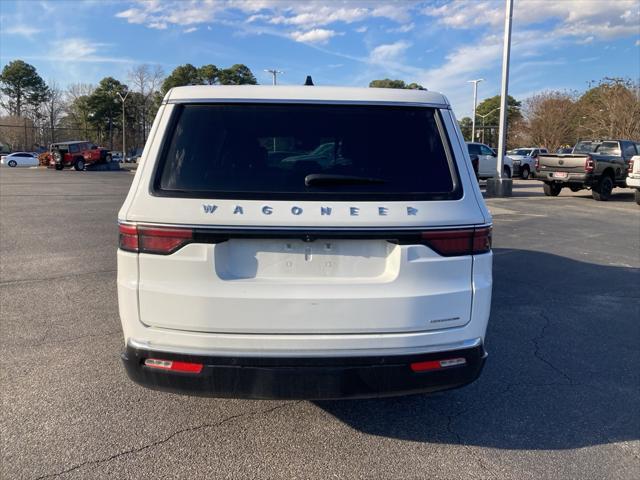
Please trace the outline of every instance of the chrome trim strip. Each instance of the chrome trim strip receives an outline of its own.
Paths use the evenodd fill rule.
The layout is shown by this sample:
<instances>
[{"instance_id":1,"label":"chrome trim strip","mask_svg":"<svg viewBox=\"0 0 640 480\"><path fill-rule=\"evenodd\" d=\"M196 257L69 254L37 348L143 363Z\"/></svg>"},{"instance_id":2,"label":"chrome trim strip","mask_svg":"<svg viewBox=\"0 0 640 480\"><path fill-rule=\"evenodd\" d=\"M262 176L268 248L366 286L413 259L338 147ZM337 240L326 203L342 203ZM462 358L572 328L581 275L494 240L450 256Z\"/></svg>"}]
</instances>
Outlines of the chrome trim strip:
<instances>
[{"instance_id":1,"label":"chrome trim strip","mask_svg":"<svg viewBox=\"0 0 640 480\"><path fill-rule=\"evenodd\" d=\"M289 226L273 226L233 225L199 224L183 224L152 222L140 222L125 220L118 220L118 224L158 227L193 228L197 229L208 230L226 229L231 230L290 230L295 232L302 230L325 231L356 231L360 232L377 231L391 231L389 230L406 231L443 230L454 229L475 228L492 227L492 223L465 224L433 226L401 226L367 227L315 226L311 225Z\"/></svg>"},{"instance_id":2,"label":"chrome trim strip","mask_svg":"<svg viewBox=\"0 0 640 480\"><path fill-rule=\"evenodd\" d=\"M282 358L301 357L343 357L366 356L406 355L415 354L445 352L477 347L482 345L482 338L476 338L458 342L427 346L395 348L352 349L310 350L296 350L292 349L282 350L268 350L264 349L254 350L203 350L195 348L157 345L147 342L130 339L127 343L130 347L154 351L199 356L248 357L254 356ZM378 338L386 334L370 334ZM305 338L313 337L313 335L304 335ZM340 335L348 338L350 334ZM412 331L411 336L416 334Z\"/></svg>"}]
</instances>

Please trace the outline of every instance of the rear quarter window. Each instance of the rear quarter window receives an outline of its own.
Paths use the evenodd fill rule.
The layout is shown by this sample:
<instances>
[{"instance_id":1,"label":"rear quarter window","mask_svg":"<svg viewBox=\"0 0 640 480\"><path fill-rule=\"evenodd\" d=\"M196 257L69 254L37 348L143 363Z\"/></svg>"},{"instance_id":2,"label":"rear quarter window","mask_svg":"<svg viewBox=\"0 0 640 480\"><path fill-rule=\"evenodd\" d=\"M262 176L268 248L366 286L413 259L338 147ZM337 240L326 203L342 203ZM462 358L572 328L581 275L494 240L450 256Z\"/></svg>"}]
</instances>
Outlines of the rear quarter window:
<instances>
[{"instance_id":1,"label":"rear quarter window","mask_svg":"<svg viewBox=\"0 0 640 480\"><path fill-rule=\"evenodd\" d=\"M210 198L258 199L358 199L362 200L455 199L463 196L455 163L437 109L423 107L354 106L343 105L204 104L200 105L180 105L175 108L156 169L152 191L156 195ZM334 180L311 185L308 179L319 175Z\"/></svg>"}]
</instances>

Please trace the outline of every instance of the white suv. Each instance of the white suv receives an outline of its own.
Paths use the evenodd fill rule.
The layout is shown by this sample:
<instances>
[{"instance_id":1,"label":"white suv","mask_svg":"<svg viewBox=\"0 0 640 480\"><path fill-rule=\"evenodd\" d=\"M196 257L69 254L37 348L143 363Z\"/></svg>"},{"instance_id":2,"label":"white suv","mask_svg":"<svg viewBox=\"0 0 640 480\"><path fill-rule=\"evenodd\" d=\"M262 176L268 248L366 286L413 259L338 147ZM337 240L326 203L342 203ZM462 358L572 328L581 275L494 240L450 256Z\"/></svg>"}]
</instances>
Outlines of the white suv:
<instances>
[{"instance_id":1,"label":"white suv","mask_svg":"<svg viewBox=\"0 0 640 480\"><path fill-rule=\"evenodd\" d=\"M492 281L491 219L481 196L462 135L445 96L427 91L320 87L194 86L171 89L161 105L129 193L119 213L118 287L119 307L125 339L124 364L131 379L146 386L171 391L227 397L312 399L373 396L435 391L465 385L478 377L485 359L484 340L490 309Z\"/></svg>"}]
</instances>

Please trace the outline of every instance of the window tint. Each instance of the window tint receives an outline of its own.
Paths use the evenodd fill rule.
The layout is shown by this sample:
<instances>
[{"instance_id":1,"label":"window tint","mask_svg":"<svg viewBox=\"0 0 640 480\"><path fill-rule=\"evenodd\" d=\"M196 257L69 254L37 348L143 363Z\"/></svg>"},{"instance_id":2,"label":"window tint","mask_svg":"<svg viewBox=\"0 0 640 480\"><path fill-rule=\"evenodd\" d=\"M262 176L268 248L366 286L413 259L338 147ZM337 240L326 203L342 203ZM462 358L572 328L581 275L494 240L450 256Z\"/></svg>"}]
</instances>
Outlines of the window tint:
<instances>
[{"instance_id":1,"label":"window tint","mask_svg":"<svg viewBox=\"0 0 640 480\"><path fill-rule=\"evenodd\" d=\"M439 128L436 110L429 108L325 105L265 105L190 105L177 107L158 168L154 186L156 193L166 195L250 199L328 198L339 199L405 199L460 198L455 166L449 162ZM322 174L321 182L311 181L309 175Z\"/></svg>"},{"instance_id":2,"label":"window tint","mask_svg":"<svg viewBox=\"0 0 640 480\"><path fill-rule=\"evenodd\" d=\"M70 144L69 147L69 152L72 153L77 153L78 151L78 144Z\"/></svg>"},{"instance_id":3,"label":"window tint","mask_svg":"<svg viewBox=\"0 0 640 480\"><path fill-rule=\"evenodd\" d=\"M470 155L480 155L481 153L480 146L476 144L468 144L468 150Z\"/></svg>"},{"instance_id":4,"label":"window tint","mask_svg":"<svg viewBox=\"0 0 640 480\"><path fill-rule=\"evenodd\" d=\"M482 155L487 155L491 156L493 155L493 151L487 147L483 145L480 145L480 150Z\"/></svg>"},{"instance_id":5,"label":"window tint","mask_svg":"<svg viewBox=\"0 0 640 480\"><path fill-rule=\"evenodd\" d=\"M630 157L636 155L636 150L635 145L631 142L624 142L623 145L623 155L626 157Z\"/></svg>"}]
</instances>

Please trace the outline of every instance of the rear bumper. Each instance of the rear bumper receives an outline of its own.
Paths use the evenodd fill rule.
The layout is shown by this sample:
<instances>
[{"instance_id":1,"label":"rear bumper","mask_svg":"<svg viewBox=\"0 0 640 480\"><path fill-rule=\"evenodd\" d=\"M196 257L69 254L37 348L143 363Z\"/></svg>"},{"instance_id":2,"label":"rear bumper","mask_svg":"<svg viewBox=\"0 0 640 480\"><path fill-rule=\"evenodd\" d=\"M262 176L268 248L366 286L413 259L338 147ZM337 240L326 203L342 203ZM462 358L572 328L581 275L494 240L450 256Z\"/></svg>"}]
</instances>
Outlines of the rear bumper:
<instances>
[{"instance_id":1,"label":"rear bumper","mask_svg":"<svg viewBox=\"0 0 640 480\"><path fill-rule=\"evenodd\" d=\"M548 171L546 170L542 172L535 172L535 179L541 181L547 182L564 183L575 183L590 186L594 184L594 175L587 173L567 173L567 177L562 178L558 178L553 176L554 171Z\"/></svg>"},{"instance_id":2,"label":"rear bumper","mask_svg":"<svg viewBox=\"0 0 640 480\"><path fill-rule=\"evenodd\" d=\"M626 185L629 187L636 188L640 188L640 175L635 174L637 175L631 175L627 176L626 181Z\"/></svg>"},{"instance_id":3,"label":"rear bumper","mask_svg":"<svg viewBox=\"0 0 640 480\"><path fill-rule=\"evenodd\" d=\"M133 381L148 388L192 395L240 398L269 399L325 399L377 397L432 392L460 387L472 382L480 376L487 354L482 344L471 348L413 355L324 358L314 357L289 358L285 357L222 357L204 356L155 351L128 346L121 356L128 375ZM198 363L205 365L200 373L179 373L151 368L143 365L146 358ZM411 363L447 359L464 357L466 364L429 371L415 372L410 368Z\"/></svg>"}]
</instances>

